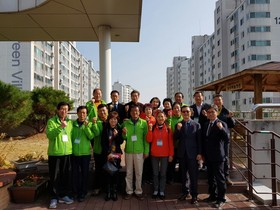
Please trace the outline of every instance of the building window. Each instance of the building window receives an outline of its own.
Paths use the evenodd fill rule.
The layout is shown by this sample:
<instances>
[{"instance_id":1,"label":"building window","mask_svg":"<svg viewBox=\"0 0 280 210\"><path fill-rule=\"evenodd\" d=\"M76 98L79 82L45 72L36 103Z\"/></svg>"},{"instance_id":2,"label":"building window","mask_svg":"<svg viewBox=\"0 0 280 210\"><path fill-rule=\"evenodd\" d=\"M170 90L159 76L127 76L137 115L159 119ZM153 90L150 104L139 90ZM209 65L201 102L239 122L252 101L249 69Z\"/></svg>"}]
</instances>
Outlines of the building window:
<instances>
[{"instance_id":1,"label":"building window","mask_svg":"<svg viewBox=\"0 0 280 210\"><path fill-rule=\"evenodd\" d=\"M250 4L270 4L270 0L250 0Z\"/></svg>"},{"instance_id":2,"label":"building window","mask_svg":"<svg viewBox=\"0 0 280 210\"><path fill-rule=\"evenodd\" d=\"M218 57L220 57L221 53L221 51L218 51Z\"/></svg>"},{"instance_id":3,"label":"building window","mask_svg":"<svg viewBox=\"0 0 280 210\"><path fill-rule=\"evenodd\" d=\"M270 12L251 12L250 14L250 18L270 18Z\"/></svg>"},{"instance_id":4,"label":"building window","mask_svg":"<svg viewBox=\"0 0 280 210\"><path fill-rule=\"evenodd\" d=\"M242 51L245 51L245 45L243 43L242 47Z\"/></svg>"},{"instance_id":5,"label":"building window","mask_svg":"<svg viewBox=\"0 0 280 210\"><path fill-rule=\"evenodd\" d=\"M218 46L220 46L220 40L218 40L217 43Z\"/></svg>"},{"instance_id":6,"label":"building window","mask_svg":"<svg viewBox=\"0 0 280 210\"><path fill-rule=\"evenodd\" d=\"M243 99L243 104L246 105L246 99Z\"/></svg>"},{"instance_id":7,"label":"building window","mask_svg":"<svg viewBox=\"0 0 280 210\"><path fill-rule=\"evenodd\" d=\"M271 41L269 40L251 40L250 42L250 46L271 46Z\"/></svg>"},{"instance_id":8,"label":"building window","mask_svg":"<svg viewBox=\"0 0 280 210\"><path fill-rule=\"evenodd\" d=\"M218 17L217 20L217 24L221 23L220 22L220 17Z\"/></svg>"},{"instance_id":9,"label":"building window","mask_svg":"<svg viewBox=\"0 0 280 210\"><path fill-rule=\"evenodd\" d=\"M218 74L218 79L222 78L221 77L221 73Z\"/></svg>"},{"instance_id":10,"label":"building window","mask_svg":"<svg viewBox=\"0 0 280 210\"><path fill-rule=\"evenodd\" d=\"M258 55L254 54L250 56L249 55L249 60L271 60L271 55L270 54L262 55Z\"/></svg>"},{"instance_id":11,"label":"building window","mask_svg":"<svg viewBox=\"0 0 280 210\"><path fill-rule=\"evenodd\" d=\"M244 22L244 18L243 17L240 21L240 25L242 26Z\"/></svg>"},{"instance_id":12,"label":"building window","mask_svg":"<svg viewBox=\"0 0 280 210\"><path fill-rule=\"evenodd\" d=\"M246 61L246 59L244 57L242 60L242 64L244 65Z\"/></svg>"},{"instance_id":13,"label":"building window","mask_svg":"<svg viewBox=\"0 0 280 210\"><path fill-rule=\"evenodd\" d=\"M248 31L249 32L270 32L271 30L270 26L251 26Z\"/></svg>"},{"instance_id":14,"label":"building window","mask_svg":"<svg viewBox=\"0 0 280 210\"><path fill-rule=\"evenodd\" d=\"M218 68L222 67L221 66L221 62L218 63Z\"/></svg>"},{"instance_id":15,"label":"building window","mask_svg":"<svg viewBox=\"0 0 280 210\"><path fill-rule=\"evenodd\" d=\"M241 33L241 38L244 38L245 34L245 32L243 30Z\"/></svg>"}]
</instances>

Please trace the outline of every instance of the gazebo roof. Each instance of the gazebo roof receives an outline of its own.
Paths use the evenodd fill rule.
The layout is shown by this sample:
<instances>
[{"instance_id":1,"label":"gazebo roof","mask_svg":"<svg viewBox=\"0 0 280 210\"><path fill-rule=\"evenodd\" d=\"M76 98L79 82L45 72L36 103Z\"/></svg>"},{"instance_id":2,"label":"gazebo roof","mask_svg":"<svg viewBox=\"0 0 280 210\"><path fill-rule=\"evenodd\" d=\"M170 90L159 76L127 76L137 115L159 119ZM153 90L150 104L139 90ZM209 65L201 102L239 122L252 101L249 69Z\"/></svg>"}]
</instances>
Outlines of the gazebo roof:
<instances>
[{"instance_id":1,"label":"gazebo roof","mask_svg":"<svg viewBox=\"0 0 280 210\"><path fill-rule=\"evenodd\" d=\"M139 42L141 20L142 4L142 0L32 0L26 1L4 0L0 0L0 41L61 41L65 40L70 41L99 41L98 32L99 25L107 25L111 27L111 40L117 42Z\"/></svg>"},{"instance_id":2,"label":"gazebo roof","mask_svg":"<svg viewBox=\"0 0 280 210\"><path fill-rule=\"evenodd\" d=\"M254 79L255 75L262 75L262 92L280 92L280 62L269 62L264 64L247 69L225 77L216 81L194 88L198 91L215 91L218 93L222 91L254 91Z\"/></svg>"}]
</instances>

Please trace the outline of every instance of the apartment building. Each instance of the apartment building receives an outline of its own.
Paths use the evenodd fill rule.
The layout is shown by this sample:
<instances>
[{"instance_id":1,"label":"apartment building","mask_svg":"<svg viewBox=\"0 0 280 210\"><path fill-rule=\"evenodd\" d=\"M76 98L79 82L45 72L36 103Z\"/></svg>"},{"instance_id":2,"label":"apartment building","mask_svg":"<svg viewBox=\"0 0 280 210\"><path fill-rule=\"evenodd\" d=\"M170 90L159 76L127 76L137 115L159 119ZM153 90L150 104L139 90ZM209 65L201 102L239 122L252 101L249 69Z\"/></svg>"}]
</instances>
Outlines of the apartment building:
<instances>
[{"instance_id":1,"label":"apartment building","mask_svg":"<svg viewBox=\"0 0 280 210\"><path fill-rule=\"evenodd\" d=\"M173 60L173 65L172 67L168 67L166 71L167 83L167 97L168 97L174 100L174 96L176 92L181 92L186 96L188 95L187 88L185 88L189 85L188 68L188 58L184 56L180 56L178 57L174 57ZM183 101L186 103L186 100Z\"/></svg>"},{"instance_id":2,"label":"apartment building","mask_svg":"<svg viewBox=\"0 0 280 210\"><path fill-rule=\"evenodd\" d=\"M0 42L0 61L2 65L0 69L1 77L2 81L13 85L23 90L32 90L37 87L49 86L59 90L63 90L74 102L75 107L85 104L92 97L92 91L95 87L99 87L99 73L93 69L92 62L83 57L76 47L75 42L53 42L47 41L41 42L36 41L32 42Z\"/></svg>"},{"instance_id":3,"label":"apartment building","mask_svg":"<svg viewBox=\"0 0 280 210\"><path fill-rule=\"evenodd\" d=\"M214 15L214 25L215 31L210 35L192 36L192 53L187 66L190 84L184 87L187 97L186 101L192 101L192 96L196 87L206 84L243 70L272 61L280 61L280 44L279 40L280 32L280 18L279 16L280 0L217 0ZM231 92L223 92L225 106L234 111L242 112L244 117L251 111L254 103L253 93L249 92L243 92L233 91ZM167 93L171 96L171 90L176 89L172 85L178 83L172 80L181 79L175 75L174 67L167 68L167 81L171 80L167 85ZM280 93L263 93L263 103L280 103ZM206 103L212 103L214 92L208 91L204 93ZM263 117L269 117L268 115Z\"/></svg>"},{"instance_id":4,"label":"apartment building","mask_svg":"<svg viewBox=\"0 0 280 210\"><path fill-rule=\"evenodd\" d=\"M114 84L112 86L112 90L117 90L119 93L119 102L124 104L129 102L130 100L131 102L131 92L135 89L133 88L129 85L123 85L121 82L117 81L118 82L114 82Z\"/></svg>"}]
</instances>

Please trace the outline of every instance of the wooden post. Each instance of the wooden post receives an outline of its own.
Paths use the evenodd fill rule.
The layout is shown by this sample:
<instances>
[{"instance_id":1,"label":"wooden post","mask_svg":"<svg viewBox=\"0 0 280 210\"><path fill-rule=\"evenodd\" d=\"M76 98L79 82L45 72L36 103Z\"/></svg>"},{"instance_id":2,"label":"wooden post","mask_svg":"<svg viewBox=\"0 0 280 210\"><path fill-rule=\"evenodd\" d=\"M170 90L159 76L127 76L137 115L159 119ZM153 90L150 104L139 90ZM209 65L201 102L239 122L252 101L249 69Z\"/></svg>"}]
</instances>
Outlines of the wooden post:
<instances>
[{"instance_id":1,"label":"wooden post","mask_svg":"<svg viewBox=\"0 0 280 210\"><path fill-rule=\"evenodd\" d=\"M255 74L254 77L254 103L257 104L261 104L262 102L262 74ZM262 119L262 108L260 108L256 110L256 119Z\"/></svg>"}]
</instances>

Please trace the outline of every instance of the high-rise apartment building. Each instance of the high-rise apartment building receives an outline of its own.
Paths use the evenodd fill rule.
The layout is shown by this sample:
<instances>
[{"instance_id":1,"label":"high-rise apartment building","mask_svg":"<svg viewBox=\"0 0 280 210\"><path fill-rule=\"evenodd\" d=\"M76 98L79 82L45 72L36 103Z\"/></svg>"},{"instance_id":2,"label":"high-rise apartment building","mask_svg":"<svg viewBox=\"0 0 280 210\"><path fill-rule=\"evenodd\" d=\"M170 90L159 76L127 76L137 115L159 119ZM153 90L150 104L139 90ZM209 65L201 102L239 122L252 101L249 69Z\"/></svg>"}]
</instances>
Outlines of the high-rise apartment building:
<instances>
[{"instance_id":1,"label":"high-rise apartment building","mask_svg":"<svg viewBox=\"0 0 280 210\"><path fill-rule=\"evenodd\" d=\"M99 73L94 70L90 61L83 57L76 47L75 42L39 42L0 42L0 61L3 68L0 68L1 80L24 90L32 90L37 87L49 86L59 90L63 90L74 102L75 107L85 104L92 97L92 91L95 87L99 87Z\"/></svg>"},{"instance_id":2,"label":"high-rise apartment building","mask_svg":"<svg viewBox=\"0 0 280 210\"><path fill-rule=\"evenodd\" d=\"M129 102L130 100L131 102L131 93L134 89L129 85L124 85L118 81L116 82L112 85L112 90L117 90L119 93L119 102L124 104Z\"/></svg>"},{"instance_id":3,"label":"high-rise apartment building","mask_svg":"<svg viewBox=\"0 0 280 210\"><path fill-rule=\"evenodd\" d=\"M189 97L186 101L191 100L190 96L193 95L195 87L209 83L240 71L271 61L280 61L280 44L279 40L280 32L280 20L279 16L280 0L217 0L214 15L214 26L215 30L212 35L192 36L192 54L187 67L190 77L190 85L183 87L189 93L185 94ZM251 110L254 103L253 93L233 91L231 92L223 92L225 106L234 111L247 112ZM268 103L280 103L280 93L263 93L263 102ZM212 103L213 96L214 92L204 92L205 102ZM167 81L172 78L176 79L173 67L167 69ZM170 93L169 89L173 87L167 84L167 92ZM172 84L176 84L175 80Z\"/></svg>"},{"instance_id":4,"label":"high-rise apartment building","mask_svg":"<svg viewBox=\"0 0 280 210\"><path fill-rule=\"evenodd\" d=\"M187 92L186 86L187 87L189 83L188 79L190 78L188 76L187 78L188 72L188 59L189 58L180 56L178 57L174 57L173 60L173 65L172 67L168 67L166 72L167 82L167 97L172 98L174 101L174 96L176 92L182 92L184 95L185 97L188 93Z\"/></svg>"}]
</instances>

